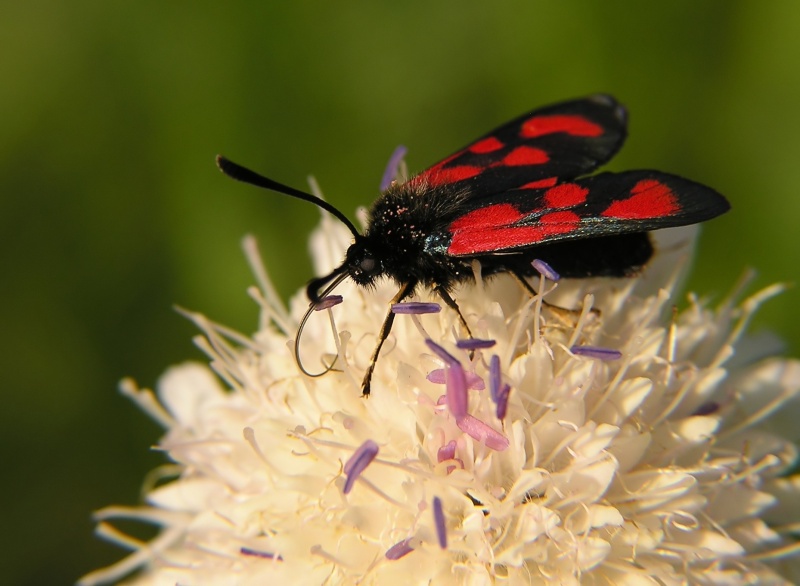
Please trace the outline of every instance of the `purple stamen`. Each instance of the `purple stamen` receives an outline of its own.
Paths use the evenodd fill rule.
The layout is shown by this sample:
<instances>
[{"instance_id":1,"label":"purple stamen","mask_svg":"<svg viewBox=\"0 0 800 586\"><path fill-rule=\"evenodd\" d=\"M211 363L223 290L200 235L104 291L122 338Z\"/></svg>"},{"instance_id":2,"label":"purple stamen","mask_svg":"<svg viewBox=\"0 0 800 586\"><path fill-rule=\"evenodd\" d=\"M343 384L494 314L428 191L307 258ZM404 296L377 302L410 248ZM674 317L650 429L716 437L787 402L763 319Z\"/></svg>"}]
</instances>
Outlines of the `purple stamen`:
<instances>
[{"instance_id":1,"label":"purple stamen","mask_svg":"<svg viewBox=\"0 0 800 586\"><path fill-rule=\"evenodd\" d=\"M498 393L502 381L500 367L500 359L498 355L493 355L490 360L489 373L489 381L490 395L493 402L497 403Z\"/></svg>"},{"instance_id":2,"label":"purple stamen","mask_svg":"<svg viewBox=\"0 0 800 586\"><path fill-rule=\"evenodd\" d=\"M444 461L450 460L454 459L456 453L457 443L455 440L452 440L445 445L439 448L437 452L437 461L440 463Z\"/></svg>"},{"instance_id":3,"label":"purple stamen","mask_svg":"<svg viewBox=\"0 0 800 586\"><path fill-rule=\"evenodd\" d=\"M560 276L549 264L544 261L539 259L535 259L532 263L533 268L546 278L552 281L556 282L560 280Z\"/></svg>"},{"instance_id":4,"label":"purple stamen","mask_svg":"<svg viewBox=\"0 0 800 586\"><path fill-rule=\"evenodd\" d=\"M440 369L435 369L429 372L427 376L426 375L427 380L435 384L445 384L446 378L445 369L439 368Z\"/></svg>"},{"instance_id":5,"label":"purple stamen","mask_svg":"<svg viewBox=\"0 0 800 586\"><path fill-rule=\"evenodd\" d=\"M380 185L380 191L382 192L386 190L396 178L397 174L398 168L407 151L406 147L399 145L394 151L390 157L383 175Z\"/></svg>"},{"instance_id":6,"label":"purple stamen","mask_svg":"<svg viewBox=\"0 0 800 586\"><path fill-rule=\"evenodd\" d=\"M377 456L379 449L377 443L372 440L367 440L359 447L345 464L343 470L347 477L343 491L345 495L350 492L353 486L355 481L373 460Z\"/></svg>"},{"instance_id":7,"label":"purple stamen","mask_svg":"<svg viewBox=\"0 0 800 586\"><path fill-rule=\"evenodd\" d=\"M277 561L283 561L282 557L269 552L265 552L245 547L241 547L239 552L243 555L251 556L266 559L273 559Z\"/></svg>"},{"instance_id":8,"label":"purple stamen","mask_svg":"<svg viewBox=\"0 0 800 586\"><path fill-rule=\"evenodd\" d=\"M569 349L573 354L607 361L620 359L622 357L622 353L617 350L602 347L590 346L574 346Z\"/></svg>"},{"instance_id":9,"label":"purple stamen","mask_svg":"<svg viewBox=\"0 0 800 586\"><path fill-rule=\"evenodd\" d=\"M342 295L328 295L318 301L315 305L314 310L319 311L325 310L342 303L343 299Z\"/></svg>"},{"instance_id":10,"label":"purple stamen","mask_svg":"<svg viewBox=\"0 0 800 586\"><path fill-rule=\"evenodd\" d=\"M506 383L500 390L497 397L496 404L496 415L499 420L503 420L506 417L509 396L510 392L510 386Z\"/></svg>"},{"instance_id":11,"label":"purple stamen","mask_svg":"<svg viewBox=\"0 0 800 586\"><path fill-rule=\"evenodd\" d=\"M392 561L397 560L414 551L414 549L410 546L411 538L409 538L395 544L386 551L385 558Z\"/></svg>"},{"instance_id":12,"label":"purple stamen","mask_svg":"<svg viewBox=\"0 0 800 586\"><path fill-rule=\"evenodd\" d=\"M449 365L460 364L458 360L448 352L444 348L433 341L429 339L426 339L426 343L432 351Z\"/></svg>"},{"instance_id":13,"label":"purple stamen","mask_svg":"<svg viewBox=\"0 0 800 586\"><path fill-rule=\"evenodd\" d=\"M460 363L457 362L448 366L446 370L446 393L448 409L456 420L467 414L468 406L468 397L466 375Z\"/></svg>"},{"instance_id":14,"label":"purple stamen","mask_svg":"<svg viewBox=\"0 0 800 586\"><path fill-rule=\"evenodd\" d=\"M485 349L493 347L497 342L494 340L470 338L471 339L467 339L457 340L456 346L461 349L470 350Z\"/></svg>"},{"instance_id":15,"label":"purple stamen","mask_svg":"<svg viewBox=\"0 0 800 586\"><path fill-rule=\"evenodd\" d=\"M466 371L465 373L467 385L467 388L471 390L485 390L485 384L482 378L474 372ZM434 369L426 376L427 380L435 384L446 384L446 369Z\"/></svg>"},{"instance_id":16,"label":"purple stamen","mask_svg":"<svg viewBox=\"0 0 800 586\"><path fill-rule=\"evenodd\" d=\"M441 304L430 302L406 302L402 303L391 304L391 311L396 314L420 314L439 313L441 310Z\"/></svg>"},{"instance_id":17,"label":"purple stamen","mask_svg":"<svg viewBox=\"0 0 800 586\"><path fill-rule=\"evenodd\" d=\"M487 425L487 424L471 415L467 414L461 418L456 420L456 424L462 431L466 433L478 442L485 442L486 446L497 451L502 451L508 448L509 444L509 440L504 436Z\"/></svg>"},{"instance_id":18,"label":"purple stamen","mask_svg":"<svg viewBox=\"0 0 800 586\"><path fill-rule=\"evenodd\" d=\"M433 513L439 545L441 549L447 549L447 537L445 519L441 499L438 497L433 497Z\"/></svg>"}]
</instances>

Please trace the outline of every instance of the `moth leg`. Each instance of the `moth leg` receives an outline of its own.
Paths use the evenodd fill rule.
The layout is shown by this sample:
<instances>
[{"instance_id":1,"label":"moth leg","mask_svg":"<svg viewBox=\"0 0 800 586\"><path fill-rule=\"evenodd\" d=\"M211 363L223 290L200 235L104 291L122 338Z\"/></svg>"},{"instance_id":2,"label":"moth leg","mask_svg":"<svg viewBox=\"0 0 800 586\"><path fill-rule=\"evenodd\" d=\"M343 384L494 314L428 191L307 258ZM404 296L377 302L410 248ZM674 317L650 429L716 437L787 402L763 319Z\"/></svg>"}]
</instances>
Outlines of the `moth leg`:
<instances>
[{"instance_id":1,"label":"moth leg","mask_svg":"<svg viewBox=\"0 0 800 586\"><path fill-rule=\"evenodd\" d=\"M434 288L434 290L444 302L449 307L454 310L457 314L461 323L469 338L472 339L473 335L470 328L459 307L456 302L444 288L437 284Z\"/></svg>"},{"instance_id":2,"label":"moth leg","mask_svg":"<svg viewBox=\"0 0 800 586\"><path fill-rule=\"evenodd\" d=\"M512 275L517 281L523 289L527 291L532 297L536 297L539 294L533 288L529 282L525 278L525 277L518 272L513 270L509 271ZM543 299L543 303L548 305Z\"/></svg>"},{"instance_id":3,"label":"moth leg","mask_svg":"<svg viewBox=\"0 0 800 586\"><path fill-rule=\"evenodd\" d=\"M541 303L548 308L560 319L564 322L570 323L574 323L582 311L579 309L571 309L558 306L550 303L542 298ZM516 271L509 271L525 291L529 293L531 297L535 297L539 294L526 279L523 275ZM600 316L600 310L592 308L591 313L596 316Z\"/></svg>"},{"instance_id":4,"label":"moth leg","mask_svg":"<svg viewBox=\"0 0 800 586\"><path fill-rule=\"evenodd\" d=\"M366 398L370 395L371 389L371 380L376 363L383 345L391 331L395 315L390 308L385 318L378 336L378 340L370 358L370 362L364 375L362 382L362 396ZM399 303L412 294L417 282L408 282L403 284L392 300L391 304Z\"/></svg>"}]
</instances>

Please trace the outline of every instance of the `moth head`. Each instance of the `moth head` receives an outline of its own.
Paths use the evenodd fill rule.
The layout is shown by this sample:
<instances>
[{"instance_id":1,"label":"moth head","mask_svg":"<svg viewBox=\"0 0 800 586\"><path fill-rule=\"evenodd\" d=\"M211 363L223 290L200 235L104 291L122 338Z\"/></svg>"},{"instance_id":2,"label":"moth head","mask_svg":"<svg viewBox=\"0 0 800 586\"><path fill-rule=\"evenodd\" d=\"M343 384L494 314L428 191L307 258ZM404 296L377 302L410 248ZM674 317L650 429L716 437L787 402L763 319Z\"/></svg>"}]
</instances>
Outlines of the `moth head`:
<instances>
[{"instance_id":1,"label":"moth head","mask_svg":"<svg viewBox=\"0 0 800 586\"><path fill-rule=\"evenodd\" d=\"M379 257L365 242L364 237L359 237L347 250L346 256L343 266L350 277L357 284L361 286L369 286L373 285L375 280L384 272L383 264Z\"/></svg>"}]
</instances>

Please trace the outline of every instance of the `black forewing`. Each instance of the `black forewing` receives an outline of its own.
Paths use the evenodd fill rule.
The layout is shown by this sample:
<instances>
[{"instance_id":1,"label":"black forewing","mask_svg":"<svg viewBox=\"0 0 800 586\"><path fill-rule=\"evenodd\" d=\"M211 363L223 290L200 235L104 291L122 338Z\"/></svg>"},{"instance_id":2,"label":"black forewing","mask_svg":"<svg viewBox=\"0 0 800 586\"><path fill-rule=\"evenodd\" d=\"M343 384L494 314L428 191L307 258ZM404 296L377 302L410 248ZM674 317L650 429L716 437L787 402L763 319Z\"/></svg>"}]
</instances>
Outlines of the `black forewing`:
<instances>
[{"instance_id":1,"label":"black forewing","mask_svg":"<svg viewBox=\"0 0 800 586\"><path fill-rule=\"evenodd\" d=\"M446 187L445 191L457 192L470 198L506 191L540 180L550 178L570 179L588 173L607 161L619 150L626 136L626 113L624 108L610 96L597 95L541 108L519 117L494 130L409 180L409 186Z\"/></svg>"},{"instance_id":2,"label":"black forewing","mask_svg":"<svg viewBox=\"0 0 800 586\"><path fill-rule=\"evenodd\" d=\"M585 204L577 207L575 211L581 216L581 229L591 233L614 234L647 231L693 224L709 220L728 211L731 207L726 198L710 187L682 177L654 170L641 170L619 173L603 173L575 181L590 190Z\"/></svg>"},{"instance_id":3,"label":"black forewing","mask_svg":"<svg viewBox=\"0 0 800 586\"><path fill-rule=\"evenodd\" d=\"M516 189L474 200L464 207L464 213L450 223L445 233L432 235L431 241L446 246L447 254L457 256L513 252L553 242L650 231L657 229L693 224L716 217L730 208L725 198L709 187L677 176L657 171L643 170L620 173L607 173L560 183L550 188Z\"/></svg>"}]
</instances>

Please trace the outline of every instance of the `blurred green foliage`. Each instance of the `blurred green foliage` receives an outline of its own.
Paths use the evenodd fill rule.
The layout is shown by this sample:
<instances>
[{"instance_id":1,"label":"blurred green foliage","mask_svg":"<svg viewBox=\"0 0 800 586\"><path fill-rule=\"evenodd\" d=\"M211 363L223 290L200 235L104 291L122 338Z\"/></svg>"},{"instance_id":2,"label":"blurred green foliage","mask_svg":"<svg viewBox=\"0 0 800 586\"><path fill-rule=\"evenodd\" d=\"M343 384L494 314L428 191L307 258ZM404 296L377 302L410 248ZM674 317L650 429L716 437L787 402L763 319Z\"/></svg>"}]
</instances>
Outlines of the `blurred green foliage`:
<instances>
[{"instance_id":1,"label":"blurred green foliage","mask_svg":"<svg viewBox=\"0 0 800 586\"><path fill-rule=\"evenodd\" d=\"M137 504L142 477L163 458L149 451L161 431L115 391L119 378L130 374L149 387L169 364L201 356L190 344L194 329L171 309L175 302L249 333L256 327L256 308L244 292L252 280L238 245L244 233L255 233L279 290L287 297L311 277L305 239L320 214L309 205L233 183L214 169L213 158L218 151L290 185L304 187L307 173L314 173L330 200L347 212L373 201L386 158L398 143L410 147L409 168L419 170L497 124L538 105L600 91L611 92L630 107L631 137L611 169L656 167L709 183L730 198L734 211L705 227L691 288L720 300L747 265L759 269L758 284L798 278L800 87L800 3L673 0L659 3L597 1L326 2L124 3L38 0L7 4L0 27L1 207L3 394L9 401L0 412L4 473L4 582L11 584L63 584L124 554L93 537L89 511L110 503ZM798 349L800 318L797 290L791 290L762 311L754 327L771 326Z\"/></svg>"}]
</instances>

